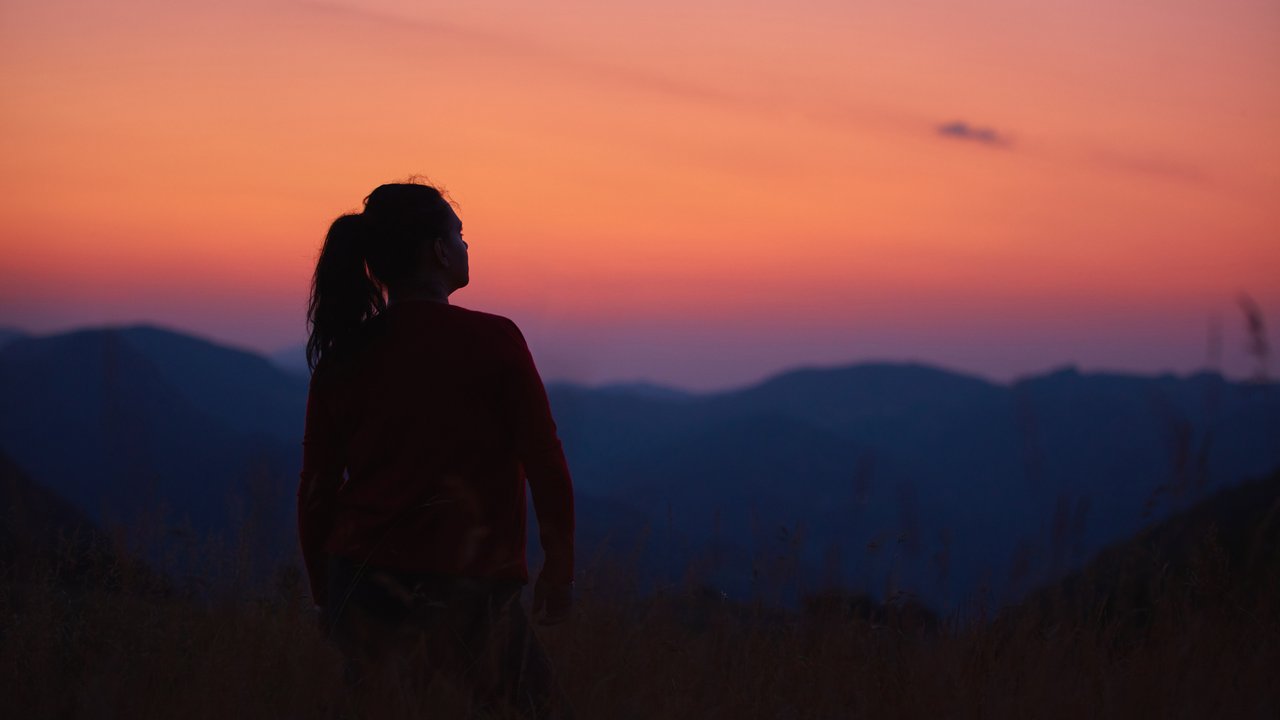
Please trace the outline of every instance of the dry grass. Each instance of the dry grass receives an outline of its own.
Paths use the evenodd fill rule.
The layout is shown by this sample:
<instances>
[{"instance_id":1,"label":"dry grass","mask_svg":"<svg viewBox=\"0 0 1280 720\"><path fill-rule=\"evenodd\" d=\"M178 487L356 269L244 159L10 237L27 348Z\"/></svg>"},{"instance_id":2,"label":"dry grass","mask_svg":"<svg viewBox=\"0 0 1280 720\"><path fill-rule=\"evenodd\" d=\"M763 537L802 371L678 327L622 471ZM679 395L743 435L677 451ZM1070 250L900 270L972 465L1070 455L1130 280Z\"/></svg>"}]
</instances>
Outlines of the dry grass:
<instances>
[{"instance_id":1,"label":"dry grass","mask_svg":"<svg viewBox=\"0 0 1280 720\"><path fill-rule=\"evenodd\" d=\"M1010 609L988 620L925 622L912 613L854 612L841 600L811 604L805 612L786 612L728 602L716 594L690 588L630 600L587 581L581 589L573 622L538 630L580 718L888 718L1277 717L1280 693L1273 685L1280 662L1280 590L1273 581L1236 583L1231 575L1251 569L1224 567L1209 538L1197 557L1211 557L1175 577L1163 572L1134 623L1135 608L1042 603ZM296 571L281 573L272 585L195 598L113 559L88 581L69 585L52 564L6 581L0 593L0 704L10 718L339 718L356 714L342 692L340 657L320 636ZM373 717L462 717L460 695L438 682L422 698L391 692Z\"/></svg>"}]
</instances>

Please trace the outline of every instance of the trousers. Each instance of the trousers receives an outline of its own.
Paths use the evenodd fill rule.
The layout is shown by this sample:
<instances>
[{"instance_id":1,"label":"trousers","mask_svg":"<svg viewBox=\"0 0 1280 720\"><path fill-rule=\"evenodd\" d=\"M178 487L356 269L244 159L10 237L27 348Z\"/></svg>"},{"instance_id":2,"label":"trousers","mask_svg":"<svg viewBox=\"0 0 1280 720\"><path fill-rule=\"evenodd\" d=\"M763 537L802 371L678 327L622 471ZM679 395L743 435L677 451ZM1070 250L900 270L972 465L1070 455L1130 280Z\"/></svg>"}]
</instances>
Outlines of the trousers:
<instances>
[{"instance_id":1,"label":"trousers","mask_svg":"<svg viewBox=\"0 0 1280 720\"><path fill-rule=\"evenodd\" d=\"M469 691L471 717L571 718L569 703L560 691L549 660L537 638L519 598L523 584L518 580L460 577L426 573L411 573L372 566L351 558L329 556L329 605L322 610L321 624L330 640L340 649L344 659L344 683L366 703L388 702L387 678L393 678L395 699L403 705L442 677Z\"/></svg>"}]
</instances>

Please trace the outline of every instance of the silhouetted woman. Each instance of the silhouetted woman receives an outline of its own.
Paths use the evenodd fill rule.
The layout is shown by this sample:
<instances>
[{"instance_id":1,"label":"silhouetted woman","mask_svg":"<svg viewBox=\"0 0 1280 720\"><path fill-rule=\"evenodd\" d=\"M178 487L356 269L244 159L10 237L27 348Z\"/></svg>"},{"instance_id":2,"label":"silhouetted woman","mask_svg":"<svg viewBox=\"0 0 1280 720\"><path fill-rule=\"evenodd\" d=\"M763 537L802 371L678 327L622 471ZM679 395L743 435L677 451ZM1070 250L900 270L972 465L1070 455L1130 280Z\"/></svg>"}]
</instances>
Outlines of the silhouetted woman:
<instances>
[{"instance_id":1,"label":"silhouetted woman","mask_svg":"<svg viewBox=\"0 0 1280 720\"><path fill-rule=\"evenodd\" d=\"M312 371L305 427L298 513L300 540L315 602L322 609L323 623L347 659L347 681L364 694L393 665L427 683L439 671L451 671L474 689L473 712L509 705L531 718L567 713L518 597L527 581L525 482L528 478L546 561L535 585L533 614L544 625L568 618L572 600L574 516L571 480L541 381L520 330L506 318L449 305L448 296L469 282L468 256L460 219L438 190L422 183L380 185L365 199L363 212L340 216L331 224L315 269L309 307L308 363Z\"/></svg>"}]
</instances>

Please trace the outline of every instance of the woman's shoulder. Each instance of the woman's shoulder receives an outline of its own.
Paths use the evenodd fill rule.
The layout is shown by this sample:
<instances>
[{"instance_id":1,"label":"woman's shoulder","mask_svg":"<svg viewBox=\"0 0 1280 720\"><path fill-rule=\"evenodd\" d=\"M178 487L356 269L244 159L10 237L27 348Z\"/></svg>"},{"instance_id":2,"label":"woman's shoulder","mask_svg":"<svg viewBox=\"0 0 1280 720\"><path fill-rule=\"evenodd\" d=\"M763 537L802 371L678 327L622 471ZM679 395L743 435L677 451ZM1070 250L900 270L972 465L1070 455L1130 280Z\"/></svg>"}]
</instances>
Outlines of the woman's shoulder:
<instances>
[{"instance_id":1,"label":"woman's shoulder","mask_svg":"<svg viewBox=\"0 0 1280 720\"><path fill-rule=\"evenodd\" d=\"M483 328L497 339L508 341L517 341L521 344L525 343L523 335L516 323L507 317L492 313L464 308L459 306L453 306L459 314L464 316L478 327Z\"/></svg>"},{"instance_id":2,"label":"woman's shoulder","mask_svg":"<svg viewBox=\"0 0 1280 720\"><path fill-rule=\"evenodd\" d=\"M410 342L421 342L424 347L433 346L442 341L453 344L461 352L488 354L493 353L519 358L528 352L526 341L520 329L514 321L502 315L476 310L453 304L426 303L405 304L405 309L389 313L400 320L393 323L395 330L383 347ZM414 340L406 340L406 336L413 336Z\"/></svg>"}]
</instances>

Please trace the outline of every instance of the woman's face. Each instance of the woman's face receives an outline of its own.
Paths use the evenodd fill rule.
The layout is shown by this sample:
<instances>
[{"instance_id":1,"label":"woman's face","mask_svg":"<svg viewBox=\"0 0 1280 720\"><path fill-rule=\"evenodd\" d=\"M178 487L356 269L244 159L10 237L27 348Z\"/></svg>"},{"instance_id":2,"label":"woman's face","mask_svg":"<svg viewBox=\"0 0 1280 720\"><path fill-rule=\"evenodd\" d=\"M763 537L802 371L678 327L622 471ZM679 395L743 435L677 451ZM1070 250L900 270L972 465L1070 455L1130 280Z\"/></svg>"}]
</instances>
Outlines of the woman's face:
<instances>
[{"instance_id":1,"label":"woman's face","mask_svg":"<svg viewBox=\"0 0 1280 720\"><path fill-rule=\"evenodd\" d=\"M449 208L449 230L444 237L436 239L436 258L444 269L455 289L465 287L469 282L469 268L468 245L462 238L462 223L452 208Z\"/></svg>"}]
</instances>

